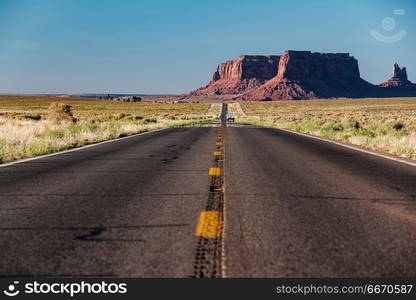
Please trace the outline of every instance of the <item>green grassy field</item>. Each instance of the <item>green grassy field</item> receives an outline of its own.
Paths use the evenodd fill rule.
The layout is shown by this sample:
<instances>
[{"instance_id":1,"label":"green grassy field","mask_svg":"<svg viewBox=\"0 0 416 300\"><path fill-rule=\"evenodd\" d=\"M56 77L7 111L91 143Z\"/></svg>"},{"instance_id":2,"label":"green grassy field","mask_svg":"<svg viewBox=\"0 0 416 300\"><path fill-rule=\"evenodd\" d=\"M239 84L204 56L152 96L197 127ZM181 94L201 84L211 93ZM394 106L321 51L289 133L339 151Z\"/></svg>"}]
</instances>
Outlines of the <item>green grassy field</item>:
<instances>
[{"instance_id":1,"label":"green grassy field","mask_svg":"<svg viewBox=\"0 0 416 300\"><path fill-rule=\"evenodd\" d=\"M127 103L93 99L44 96L0 96L0 163L59 151L88 144L165 127L195 126L214 119L219 111L219 104L198 104L194 103L184 104L136 103ZM74 122L66 121L59 122L51 120L51 113L47 108L54 102L62 102L71 106Z\"/></svg>"},{"instance_id":2,"label":"green grassy field","mask_svg":"<svg viewBox=\"0 0 416 300\"><path fill-rule=\"evenodd\" d=\"M283 128L353 144L407 158L416 159L416 98L368 98L364 99L352 99L293 101L271 102L253 102L241 103L241 107L245 115L240 114L237 120L264 126Z\"/></svg>"}]
</instances>

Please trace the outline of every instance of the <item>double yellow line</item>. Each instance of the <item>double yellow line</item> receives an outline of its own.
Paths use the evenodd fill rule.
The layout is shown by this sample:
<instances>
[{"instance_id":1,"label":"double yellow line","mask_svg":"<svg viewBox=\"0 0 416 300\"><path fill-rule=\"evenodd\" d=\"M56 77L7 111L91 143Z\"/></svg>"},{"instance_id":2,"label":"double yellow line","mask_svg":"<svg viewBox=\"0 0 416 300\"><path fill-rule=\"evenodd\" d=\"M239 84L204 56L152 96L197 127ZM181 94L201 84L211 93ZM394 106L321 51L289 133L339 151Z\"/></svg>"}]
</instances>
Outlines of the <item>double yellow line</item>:
<instances>
[{"instance_id":1,"label":"double yellow line","mask_svg":"<svg viewBox=\"0 0 416 300\"><path fill-rule=\"evenodd\" d=\"M221 237L223 228L223 221L222 212L214 210L210 210L206 211L202 211L200 214L198 224L196 230L196 236L209 239ZM218 132L217 150L213 153L216 160L222 162L223 155L224 139L224 130L221 126ZM209 176L223 176L223 169L219 167L213 167L209 169ZM224 190L223 186L214 188L213 192L223 192Z\"/></svg>"}]
</instances>

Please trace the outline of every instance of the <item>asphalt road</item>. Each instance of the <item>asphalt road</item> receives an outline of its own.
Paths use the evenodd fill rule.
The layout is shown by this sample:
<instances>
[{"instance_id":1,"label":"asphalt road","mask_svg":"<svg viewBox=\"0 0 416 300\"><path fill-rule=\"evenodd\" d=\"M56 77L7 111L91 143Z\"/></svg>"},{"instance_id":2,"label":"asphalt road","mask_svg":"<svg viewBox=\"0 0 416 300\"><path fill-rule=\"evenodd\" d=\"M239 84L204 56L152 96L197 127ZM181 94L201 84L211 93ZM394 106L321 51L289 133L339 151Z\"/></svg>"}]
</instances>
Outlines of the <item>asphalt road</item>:
<instances>
[{"instance_id":1,"label":"asphalt road","mask_svg":"<svg viewBox=\"0 0 416 300\"><path fill-rule=\"evenodd\" d=\"M226 274L231 277L345 277L416 276L416 168L411 166L359 152L337 145L273 129L247 128L226 128L226 225L225 238Z\"/></svg>"},{"instance_id":2,"label":"asphalt road","mask_svg":"<svg viewBox=\"0 0 416 300\"><path fill-rule=\"evenodd\" d=\"M190 277L193 273L198 239L195 235L199 214L206 209L211 181L208 171L212 165L218 136L218 127L170 129L138 136L64 154L0 168L0 276L111 276L134 277ZM274 129L228 127L225 131L225 222L223 230L222 266L227 277L345 277L416 276L416 168L335 145Z\"/></svg>"},{"instance_id":3,"label":"asphalt road","mask_svg":"<svg viewBox=\"0 0 416 300\"><path fill-rule=\"evenodd\" d=\"M206 206L210 181L208 170L212 162L216 139L216 130L212 128L166 129L165 130L117 141L78 151L6 167L0 169L0 276L112 276L135 277L187 277L192 275L196 243L195 230L199 214Z\"/></svg>"}]
</instances>

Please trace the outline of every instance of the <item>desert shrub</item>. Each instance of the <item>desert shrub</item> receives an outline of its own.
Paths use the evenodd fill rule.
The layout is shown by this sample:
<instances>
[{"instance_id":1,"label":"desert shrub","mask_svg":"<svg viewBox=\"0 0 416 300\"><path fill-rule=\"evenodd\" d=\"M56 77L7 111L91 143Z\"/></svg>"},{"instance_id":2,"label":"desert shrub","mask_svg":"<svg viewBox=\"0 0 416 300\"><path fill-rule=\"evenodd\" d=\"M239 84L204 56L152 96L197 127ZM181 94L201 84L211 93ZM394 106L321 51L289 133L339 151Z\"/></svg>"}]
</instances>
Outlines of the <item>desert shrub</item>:
<instances>
[{"instance_id":1,"label":"desert shrub","mask_svg":"<svg viewBox=\"0 0 416 300\"><path fill-rule=\"evenodd\" d=\"M99 115L93 119L90 119L98 122L106 122L113 121L130 120L134 120L140 118L144 118L139 116L140 117L133 116L130 114L128 114L121 112L112 114L108 113L104 113Z\"/></svg>"},{"instance_id":2,"label":"desert shrub","mask_svg":"<svg viewBox=\"0 0 416 300\"><path fill-rule=\"evenodd\" d=\"M35 140L30 144L26 150L26 156L31 157L46 154L48 153L53 152L53 148L49 145L49 143L43 140Z\"/></svg>"},{"instance_id":3,"label":"desert shrub","mask_svg":"<svg viewBox=\"0 0 416 300\"><path fill-rule=\"evenodd\" d=\"M81 127L78 125L72 124L68 126L67 129L70 135L75 135L81 132Z\"/></svg>"},{"instance_id":4,"label":"desert shrub","mask_svg":"<svg viewBox=\"0 0 416 300\"><path fill-rule=\"evenodd\" d=\"M293 124L289 124L288 128L294 131L300 132L301 130L302 132L303 127L297 123Z\"/></svg>"},{"instance_id":5,"label":"desert shrub","mask_svg":"<svg viewBox=\"0 0 416 300\"><path fill-rule=\"evenodd\" d=\"M351 135L347 133L344 133L340 135L340 138L345 141L348 141L351 136Z\"/></svg>"},{"instance_id":6,"label":"desert shrub","mask_svg":"<svg viewBox=\"0 0 416 300\"><path fill-rule=\"evenodd\" d=\"M36 121L41 120L41 116L40 114L36 114L30 115L24 114L26 115L19 115L15 116L15 119L22 120L34 120Z\"/></svg>"},{"instance_id":7,"label":"desert shrub","mask_svg":"<svg viewBox=\"0 0 416 300\"><path fill-rule=\"evenodd\" d=\"M393 129L399 130L398 131L403 129L405 126L402 122L398 121L400 122L396 122L393 126L392 125Z\"/></svg>"},{"instance_id":8,"label":"desert shrub","mask_svg":"<svg viewBox=\"0 0 416 300\"><path fill-rule=\"evenodd\" d=\"M88 122L85 124L85 128L86 126L87 130L92 131L94 131L98 129L100 127L95 123L97 122Z\"/></svg>"},{"instance_id":9,"label":"desert shrub","mask_svg":"<svg viewBox=\"0 0 416 300\"><path fill-rule=\"evenodd\" d=\"M128 116L124 113L117 113L119 114L115 114L113 117L113 121L114 120L118 121L123 119L127 117Z\"/></svg>"},{"instance_id":10,"label":"desert shrub","mask_svg":"<svg viewBox=\"0 0 416 300\"><path fill-rule=\"evenodd\" d=\"M110 121L112 122L109 122L105 124L107 128L112 129L118 129L120 127L120 123L114 121Z\"/></svg>"},{"instance_id":11,"label":"desert shrub","mask_svg":"<svg viewBox=\"0 0 416 300\"><path fill-rule=\"evenodd\" d=\"M415 150L413 146L409 145L402 145L398 144L400 145L396 145L396 149L395 150L397 154L404 156L408 158L412 158L415 152Z\"/></svg>"},{"instance_id":12,"label":"desert shrub","mask_svg":"<svg viewBox=\"0 0 416 300\"><path fill-rule=\"evenodd\" d=\"M358 123L360 122L352 118L351 118L347 121L348 127L349 127L357 130L361 128L362 127L360 123Z\"/></svg>"},{"instance_id":13,"label":"desert shrub","mask_svg":"<svg viewBox=\"0 0 416 300\"><path fill-rule=\"evenodd\" d=\"M144 119L144 122L142 123L146 124L153 123L157 123L157 119L155 118L147 118L149 119Z\"/></svg>"},{"instance_id":14,"label":"desert shrub","mask_svg":"<svg viewBox=\"0 0 416 300\"><path fill-rule=\"evenodd\" d=\"M49 120L55 123L76 123L76 119L73 115L71 110L71 106L61 102L52 102L49 107L48 110L48 120Z\"/></svg>"},{"instance_id":15,"label":"desert shrub","mask_svg":"<svg viewBox=\"0 0 416 300\"><path fill-rule=\"evenodd\" d=\"M322 136L328 138L333 138L335 134L335 131L331 129L333 128L328 127L326 128L322 128L320 131Z\"/></svg>"},{"instance_id":16,"label":"desert shrub","mask_svg":"<svg viewBox=\"0 0 416 300\"><path fill-rule=\"evenodd\" d=\"M331 129L334 131L342 131L344 129L342 125L339 123L333 123L335 124L331 124Z\"/></svg>"},{"instance_id":17,"label":"desert shrub","mask_svg":"<svg viewBox=\"0 0 416 300\"><path fill-rule=\"evenodd\" d=\"M365 128L359 128L354 131L355 135L363 136L367 136L373 138L376 136L376 133L372 131Z\"/></svg>"},{"instance_id":18,"label":"desert shrub","mask_svg":"<svg viewBox=\"0 0 416 300\"><path fill-rule=\"evenodd\" d=\"M125 118L126 121L131 121L129 122L134 121L135 121L135 117L131 115L127 115Z\"/></svg>"}]
</instances>

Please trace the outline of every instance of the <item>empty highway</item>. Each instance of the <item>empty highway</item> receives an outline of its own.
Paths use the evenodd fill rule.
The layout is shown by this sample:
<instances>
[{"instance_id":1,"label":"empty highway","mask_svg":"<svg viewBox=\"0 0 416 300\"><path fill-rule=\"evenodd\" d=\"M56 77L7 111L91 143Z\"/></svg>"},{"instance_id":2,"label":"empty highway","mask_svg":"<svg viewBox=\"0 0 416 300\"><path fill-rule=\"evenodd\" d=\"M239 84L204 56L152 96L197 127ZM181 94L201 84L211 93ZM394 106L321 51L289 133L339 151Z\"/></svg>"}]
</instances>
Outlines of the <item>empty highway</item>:
<instances>
[{"instance_id":1,"label":"empty highway","mask_svg":"<svg viewBox=\"0 0 416 300\"><path fill-rule=\"evenodd\" d=\"M201 213L207 210L207 204L213 191L213 171L220 170L223 187L215 187L215 192L222 193L221 220L215 223L220 231L206 231L203 239L215 238L220 268L215 277L416 277L416 167L280 130L245 126L225 128L224 133L217 127L168 129L118 140L88 148L0 168L0 276L89 276L142 277L194 277L201 243ZM218 167L214 152L223 151ZM210 221L215 214L204 214Z\"/></svg>"}]
</instances>

